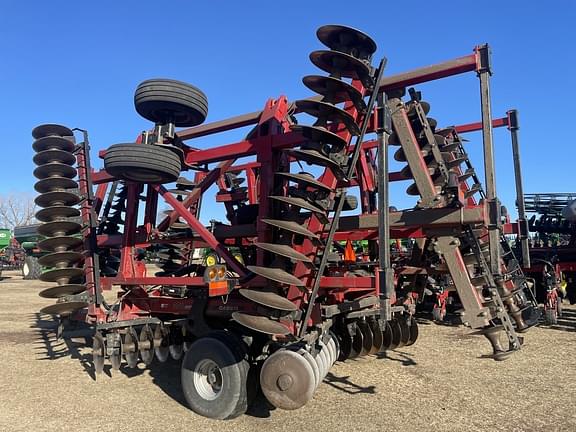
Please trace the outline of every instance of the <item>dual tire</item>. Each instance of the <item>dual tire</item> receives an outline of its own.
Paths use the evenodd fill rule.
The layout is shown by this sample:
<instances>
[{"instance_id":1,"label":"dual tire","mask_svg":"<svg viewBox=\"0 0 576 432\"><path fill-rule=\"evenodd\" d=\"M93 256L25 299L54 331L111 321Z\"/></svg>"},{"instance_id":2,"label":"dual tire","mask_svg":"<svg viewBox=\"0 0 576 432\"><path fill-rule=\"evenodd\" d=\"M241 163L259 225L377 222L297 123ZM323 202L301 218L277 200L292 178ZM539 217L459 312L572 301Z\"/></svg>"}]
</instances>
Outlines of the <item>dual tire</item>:
<instances>
[{"instance_id":1,"label":"dual tire","mask_svg":"<svg viewBox=\"0 0 576 432\"><path fill-rule=\"evenodd\" d=\"M137 87L134 98L135 109L141 116L157 124L173 123L176 127L187 127L199 125L205 120L208 110L207 96L197 88L189 84L174 80L162 79L152 79L143 82ZM104 165L107 172L111 175L119 179L140 183L157 184L169 183L175 181L178 177L182 168L181 158L178 153L179 149L169 146L126 143L113 145L108 149L104 157Z\"/></svg>"}]
</instances>

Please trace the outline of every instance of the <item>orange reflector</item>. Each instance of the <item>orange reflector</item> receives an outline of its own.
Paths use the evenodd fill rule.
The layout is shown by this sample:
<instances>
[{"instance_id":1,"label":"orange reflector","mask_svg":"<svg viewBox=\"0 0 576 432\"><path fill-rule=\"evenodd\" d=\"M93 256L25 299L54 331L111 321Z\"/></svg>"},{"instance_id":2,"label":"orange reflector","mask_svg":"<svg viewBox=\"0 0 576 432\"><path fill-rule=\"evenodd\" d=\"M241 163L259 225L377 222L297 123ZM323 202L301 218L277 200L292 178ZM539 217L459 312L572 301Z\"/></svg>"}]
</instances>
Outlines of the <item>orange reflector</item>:
<instances>
[{"instance_id":1,"label":"orange reflector","mask_svg":"<svg viewBox=\"0 0 576 432\"><path fill-rule=\"evenodd\" d=\"M209 296L218 296L225 295L229 293L228 286L228 281L226 280L221 280L223 281L219 281L209 282L208 286L209 288Z\"/></svg>"},{"instance_id":2,"label":"orange reflector","mask_svg":"<svg viewBox=\"0 0 576 432\"><path fill-rule=\"evenodd\" d=\"M356 262L356 255L353 248L351 240L347 240L347 241L344 252L344 261L347 262Z\"/></svg>"},{"instance_id":3,"label":"orange reflector","mask_svg":"<svg viewBox=\"0 0 576 432\"><path fill-rule=\"evenodd\" d=\"M226 274L226 267L223 266L218 269L218 277L220 278L224 278Z\"/></svg>"}]
</instances>

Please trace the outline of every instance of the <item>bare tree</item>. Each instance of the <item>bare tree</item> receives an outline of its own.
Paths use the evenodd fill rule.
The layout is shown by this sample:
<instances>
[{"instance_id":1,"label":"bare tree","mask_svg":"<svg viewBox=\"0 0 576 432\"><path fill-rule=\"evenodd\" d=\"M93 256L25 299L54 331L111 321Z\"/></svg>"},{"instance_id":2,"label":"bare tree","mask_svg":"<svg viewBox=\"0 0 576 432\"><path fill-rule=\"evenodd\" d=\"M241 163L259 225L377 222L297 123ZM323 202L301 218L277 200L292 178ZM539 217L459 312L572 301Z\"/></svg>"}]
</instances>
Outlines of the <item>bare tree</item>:
<instances>
[{"instance_id":1,"label":"bare tree","mask_svg":"<svg viewBox=\"0 0 576 432\"><path fill-rule=\"evenodd\" d=\"M32 196L28 194L12 194L8 195L0 195L0 227L12 229L16 226L23 225L27 225L35 222L35 218L36 206Z\"/></svg>"}]
</instances>

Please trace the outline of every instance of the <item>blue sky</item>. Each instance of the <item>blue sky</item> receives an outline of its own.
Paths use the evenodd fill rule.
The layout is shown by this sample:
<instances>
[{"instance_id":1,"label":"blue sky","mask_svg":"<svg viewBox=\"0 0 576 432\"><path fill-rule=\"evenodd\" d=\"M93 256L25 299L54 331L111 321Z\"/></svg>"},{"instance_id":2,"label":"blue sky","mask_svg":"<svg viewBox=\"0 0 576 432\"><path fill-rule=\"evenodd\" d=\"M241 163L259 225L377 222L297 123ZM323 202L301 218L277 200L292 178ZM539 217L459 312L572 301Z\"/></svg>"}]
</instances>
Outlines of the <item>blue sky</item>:
<instances>
[{"instance_id":1,"label":"blue sky","mask_svg":"<svg viewBox=\"0 0 576 432\"><path fill-rule=\"evenodd\" d=\"M314 33L322 24L339 23L359 28L373 37L379 46L376 56L388 57L387 75L469 54L475 45L488 42L493 50L492 109L495 117L503 117L507 109L516 108L520 113L520 140L526 192L575 192L573 178L576 144L569 129L573 125L576 1L523 2L468 2L462 1L360 2L326 1L256 2L194 2L110 1L86 2L42 1L32 2L1 0L0 5L0 50L3 60L0 76L3 162L0 177L0 194L33 192L31 128L50 121L89 130L93 147L93 165L100 166L96 151L117 143L133 141L137 133L150 125L136 114L132 102L134 89L140 81L153 77L175 78L195 84L209 96L209 122L260 109L268 98L286 94L291 101L312 95L301 82L303 75L319 73L307 58L310 51L323 48ZM478 81L473 73L418 86L432 106L431 114L441 126L479 121ZM509 136L506 130L495 131L498 196L511 209L514 205L514 186ZM227 135L195 140L192 145L203 148L240 139L241 135ZM476 167L482 167L480 134L471 134L468 150ZM404 208L408 202L403 192L408 183L393 186L392 203ZM220 212L205 200L205 211Z\"/></svg>"}]
</instances>

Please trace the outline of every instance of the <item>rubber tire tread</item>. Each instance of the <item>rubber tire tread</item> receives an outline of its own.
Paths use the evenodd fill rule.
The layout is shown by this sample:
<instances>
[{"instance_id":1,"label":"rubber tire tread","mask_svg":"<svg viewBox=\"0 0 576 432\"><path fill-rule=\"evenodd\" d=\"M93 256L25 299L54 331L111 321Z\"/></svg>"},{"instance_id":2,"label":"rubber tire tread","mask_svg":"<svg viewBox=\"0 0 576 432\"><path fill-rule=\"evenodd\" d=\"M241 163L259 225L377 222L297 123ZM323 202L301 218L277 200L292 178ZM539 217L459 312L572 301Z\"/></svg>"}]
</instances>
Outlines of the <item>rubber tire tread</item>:
<instances>
[{"instance_id":1,"label":"rubber tire tread","mask_svg":"<svg viewBox=\"0 0 576 432\"><path fill-rule=\"evenodd\" d=\"M110 174L122 179L133 181L132 179L124 177L121 173L131 169L149 170L164 177L161 183L168 183L176 180L180 174L181 168L181 161L178 155L170 150L162 147L143 144L117 144L108 148L104 157L104 163L106 171Z\"/></svg>"},{"instance_id":2,"label":"rubber tire tread","mask_svg":"<svg viewBox=\"0 0 576 432\"><path fill-rule=\"evenodd\" d=\"M157 103L161 105L162 103L179 105L193 114L193 119L183 122L175 122L176 126L188 127L200 124L205 120L208 113L208 103L206 95L199 89L187 83L175 80L165 79L150 79L139 84L135 92L134 99L134 104L137 112L143 117L154 122L162 121L154 115L146 105Z\"/></svg>"},{"instance_id":3,"label":"rubber tire tread","mask_svg":"<svg viewBox=\"0 0 576 432\"><path fill-rule=\"evenodd\" d=\"M38 261L38 257L28 256L25 259L25 263L28 267L28 274L24 274L24 266L22 267L23 279L26 280L38 280L42 272L42 267Z\"/></svg>"},{"instance_id":4,"label":"rubber tire tread","mask_svg":"<svg viewBox=\"0 0 576 432\"><path fill-rule=\"evenodd\" d=\"M228 344L226 336L210 334L195 341L185 355L182 365L182 389L191 408L195 398L204 401L194 390L193 385L192 371L196 363L204 358L207 353L212 359L230 362L231 369L221 371L227 375L227 382L232 383L233 389L222 388L224 393L217 398L217 402L211 401L205 406L196 406L193 410L203 416L215 419L230 419L236 417L247 410L247 375L249 367L245 359L239 360L239 353L238 349ZM230 390L236 390L239 394L235 397L231 395Z\"/></svg>"}]
</instances>

